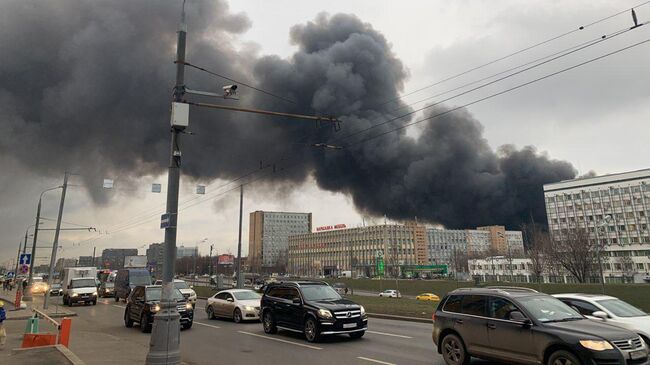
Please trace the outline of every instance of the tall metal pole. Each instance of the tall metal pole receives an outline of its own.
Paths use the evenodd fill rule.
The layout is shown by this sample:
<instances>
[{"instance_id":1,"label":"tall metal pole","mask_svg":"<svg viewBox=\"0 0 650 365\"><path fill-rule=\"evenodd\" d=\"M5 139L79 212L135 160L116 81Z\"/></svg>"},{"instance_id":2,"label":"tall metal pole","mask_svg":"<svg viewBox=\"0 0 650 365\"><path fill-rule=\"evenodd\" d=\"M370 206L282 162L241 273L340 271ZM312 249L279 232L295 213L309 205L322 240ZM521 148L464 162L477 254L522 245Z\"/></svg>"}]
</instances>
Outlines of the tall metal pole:
<instances>
[{"instance_id":1,"label":"tall metal pole","mask_svg":"<svg viewBox=\"0 0 650 365\"><path fill-rule=\"evenodd\" d=\"M243 205L243 197L244 187L242 184L240 187L240 200L239 223L238 241L237 260L237 269L236 273L237 283L237 288L241 289L245 286L242 279L241 266L241 259L242 237L242 227Z\"/></svg>"},{"instance_id":2,"label":"tall metal pole","mask_svg":"<svg viewBox=\"0 0 650 365\"><path fill-rule=\"evenodd\" d=\"M95 260L96 250L96 246L94 247L93 248L92 262L91 265L93 267L95 267Z\"/></svg>"},{"instance_id":3,"label":"tall metal pole","mask_svg":"<svg viewBox=\"0 0 650 365\"><path fill-rule=\"evenodd\" d=\"M212 258L213 244L210 245L209 256L209 274L210 278L211 278L213 271Z\"/></svg>"},{"instance_id":4,"label":"tall metal pole","mask_svg":"<svg viewBox=\"0 0 650 365\"><path fill-rule=\"evenodd\" d=\"M168 184L166 212L169 216L169 223L165 230L165 246L162 283L161 310L155 315L150 342L150 346L146 361L146 365L161 364L180 364L181 359L180 348L180 318L173 295L174 288L173 283L175 269L178 203L181 160L181 153L179 145L179 134L183 128L176 126L172 126L171 135L171 152L168 176ZM176 83L174 93L174 101L179 102L183 99L184 91L184 70L187 26L185 22L185 0L183 6L177 41L176 74Z\"/></svg>"},{"instance_id":5,"label":"tall metal pole","mask_svg":"<svg viewBox=\"0 0 650 365\"><path fill-rule=\"evenodd\" d=\"M26 301L31 301L32 299L31 291L31 287L33 275L33 267L35 259L36 249L36 245L39 227L40 215L41 208L42 202L42 197L44 192L42 192L39 198L36 217L35 228L33 236L33 243L31 252L31 256L29 272L27 284L23 298Z\"/></svg>"},{"instance_id":6,"label":"tall metal pole","mask_svg":"<svg viewBox=\"0 0 650 365\"><path fill-rule=\"evenodd\" d=\"M20 259L21 249L22 242L19 242L18 249L17 259L16 262L14 274L14 281L18 273L19 259Z\"/></svg>"},{"instance_id":7,"label":"tall metal pole","mask_svg":"<svg viewBox=\"0 0 650 365\"><path fill-rule=\"evenodd\" d=\"M57 220L56 229L54 237L51 257L49 270L48 281L48 286L45 291L44 295L43 310L48 309L49 289L52 286L54 273L54 267L56 260L56 256L58 248L58 243L63 212L66 193L67 190L68 172L65 172L61 195L59 210Z\"/></svg>"}]
</instances>

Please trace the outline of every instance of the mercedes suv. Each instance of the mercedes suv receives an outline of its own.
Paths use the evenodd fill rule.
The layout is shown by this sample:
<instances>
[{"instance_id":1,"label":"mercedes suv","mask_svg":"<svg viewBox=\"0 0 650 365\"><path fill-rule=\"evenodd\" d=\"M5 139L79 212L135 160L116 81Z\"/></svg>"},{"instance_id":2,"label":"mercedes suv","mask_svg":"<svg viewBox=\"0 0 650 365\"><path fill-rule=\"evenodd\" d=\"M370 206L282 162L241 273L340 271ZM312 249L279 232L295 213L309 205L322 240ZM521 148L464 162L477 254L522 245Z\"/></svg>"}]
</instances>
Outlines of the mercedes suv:
<instances>
[{"instance_id":1,"label":"mercedes suv","mask_svg":"<svg viewBox=\"0 0 650 365\"><path fill-rule=\"evenodd\" d=\"M466 288L456 290L448 294L440 303L434 314L433 341L447 364L452 365L469 364L470 357L520 364L569 365L648 365L648 347L638 335L630 331L587 319L558 299L526 288Z\"/></svg>"},{"instance_id":2,"label":"mercedes suv","mask_svg":"<svg viewBox=\"0 0 650 365\"><path fill-rule=\"evenodd\" d=\"M303 333L309 342L318 342L324 335L347 334L353 338L361 338L367 329L367 317L364 307L342 297L331 287L327 283L314 281L298 281L294 282L283 282L269 284L265 290L261 300L261 314L264 331L270 334L275 333L280 329Z\"/></svg>"}]
</instances>

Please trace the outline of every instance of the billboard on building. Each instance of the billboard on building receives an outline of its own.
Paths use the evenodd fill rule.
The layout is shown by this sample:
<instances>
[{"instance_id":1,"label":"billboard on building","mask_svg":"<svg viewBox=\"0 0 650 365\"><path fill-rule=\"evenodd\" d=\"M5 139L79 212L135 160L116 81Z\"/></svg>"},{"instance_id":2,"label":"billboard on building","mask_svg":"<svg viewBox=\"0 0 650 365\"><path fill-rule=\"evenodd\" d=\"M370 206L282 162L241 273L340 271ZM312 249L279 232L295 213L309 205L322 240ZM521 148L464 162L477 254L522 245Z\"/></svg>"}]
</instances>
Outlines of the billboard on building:
<instances>
[{"instance_id":1,"label":"billboard on building","mask_svg":"<svg viewBox=\"0 0 650 365\"><path fill-rule=\"evenodd\" d=\"M125 268L145 268L147 265L147 256L145 255L140 255L136 256L125 256L124 267Z\"/></svg>"},{"instance_id":2,"label":"billboard on building","mask_svg":"<svg viewBox=\"0 0 650 365\"><path fill-rule=\"evenodd\" d=\"M234 255L222 254L224 255L219 255L217 258L217 263L220 265L233 265L234 263Z\"/></svg>"}]
</instances>

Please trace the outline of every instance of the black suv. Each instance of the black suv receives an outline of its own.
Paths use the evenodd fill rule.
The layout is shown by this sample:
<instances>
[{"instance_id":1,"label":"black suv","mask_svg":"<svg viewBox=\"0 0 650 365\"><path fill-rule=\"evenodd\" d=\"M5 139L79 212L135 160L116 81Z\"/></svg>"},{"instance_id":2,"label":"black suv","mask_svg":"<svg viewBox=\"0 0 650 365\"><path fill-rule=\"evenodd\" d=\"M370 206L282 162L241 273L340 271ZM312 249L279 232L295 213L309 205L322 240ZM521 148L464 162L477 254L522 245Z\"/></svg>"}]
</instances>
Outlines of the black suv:
<instances>
[{"instance_id":1,"label":"black suv","mask_svg":"<svg viewBox=\"0 0 650 365\"><path fill-rule=\"evenodd\" d=\"M261 314L264 331L269 334L276 333L278 328L291 331L303 333L309 342L318 342L323 335L346 334L353 338L361 338L367 329L367 318L364 307L343 298L331 287L327 283L311 281L270 283L265 290L261 300Z\"/></svg>"},{"instance_id":2,"label":"black suv","mask_svg":"<svg viewBox=\"0 0 650 365\"><path fill-rule=\"evenodd\" d=\"M441 301L434 315L433 341L448 365L468 364L471 357L522 364L569 365L639 365L648 364L648 347L637 334L609 325L586 319L573 309L554 297L524 288L468 288L454 290Z\"/></svg>"},{"instance_id":3,"label":"black suv","mask_svg":"<svg viewBox=\"0 0 650 365\"><path fill-rule=\"evenodd\" d=\"M142 332L147 333L151 331L153 322L153 317L160 309L160 303L162 291L162 286L158 285L149 285L145 286L135 286L127 298L127 302L124 317L125 326L129 328L133 326L134 322L138 322ZM174 288L174 298L177 304L177 309L180 315L180 321L183 329L187 329L191 328L193 323L193 306L186 300L178 289Z\"/></svg>"}]
</instances>

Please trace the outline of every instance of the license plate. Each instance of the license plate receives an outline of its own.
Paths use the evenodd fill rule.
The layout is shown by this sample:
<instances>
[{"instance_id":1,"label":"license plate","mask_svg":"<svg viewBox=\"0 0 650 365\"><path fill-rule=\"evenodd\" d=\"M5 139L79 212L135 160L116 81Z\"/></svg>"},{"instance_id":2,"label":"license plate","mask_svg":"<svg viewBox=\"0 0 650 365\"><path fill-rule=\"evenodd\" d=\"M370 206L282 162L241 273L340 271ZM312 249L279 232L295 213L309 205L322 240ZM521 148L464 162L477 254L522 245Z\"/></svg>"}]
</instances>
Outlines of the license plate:
<instances>
[{"instance_id":1,"label":"license plate","mask_svg":"<svg viewBox=\"0 0 650 365\"><path fill-rule=\"evenodd\" d=\"M647 356L647 352L644 350L637 350L639 351L634 351L630 353L630 359L632 360L636 360L644 358Z\"/></svg>"},{"instance_id":2,"label":"license plate","mask_svg":"<svg viewBox=\"0 0 650 365\"><path fill-rule=\"evenodd\" d=\"M355 323L345 323L347 324L343 324L343 328L353 328L357 327L357 324Z\"/></svg>"}]
</instances>

